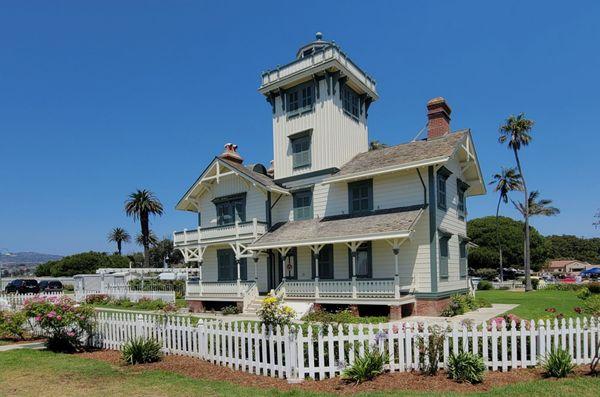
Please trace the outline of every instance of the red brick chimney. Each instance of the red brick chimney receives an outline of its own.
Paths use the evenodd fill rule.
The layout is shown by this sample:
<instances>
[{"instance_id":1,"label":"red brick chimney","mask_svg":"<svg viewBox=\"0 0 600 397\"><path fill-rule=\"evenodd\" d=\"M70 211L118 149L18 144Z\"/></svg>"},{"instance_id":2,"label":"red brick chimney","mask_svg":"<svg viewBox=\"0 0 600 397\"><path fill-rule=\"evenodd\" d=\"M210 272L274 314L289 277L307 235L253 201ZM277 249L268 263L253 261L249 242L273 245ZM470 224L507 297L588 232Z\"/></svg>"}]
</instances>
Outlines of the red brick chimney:
<instances>
[{"instance_id":1,"label":"red brick chimney","mask_svg":"<svg viewBox=\"0 0 600 397\"><path fill-rule=\"evenodd\" d=\"M237 145L231 143L227 143L224 145L225 149L225 151L218 157L220 158L228 160L242 164L243 163L243 159L237 152Z\"/></svg>"},{"instance_id":2,"label":"red brick chimney","mask_svg":"<svg viewBox=\"0 0 600 397\"><path fill-rule=\"evenodd\" d=\"M428 132L427 139L434 139L446 135L450 133L450 118L451 110L445 99L442 97L436 97L427 102L428 116Z\"/></svg>"}]
</instances>

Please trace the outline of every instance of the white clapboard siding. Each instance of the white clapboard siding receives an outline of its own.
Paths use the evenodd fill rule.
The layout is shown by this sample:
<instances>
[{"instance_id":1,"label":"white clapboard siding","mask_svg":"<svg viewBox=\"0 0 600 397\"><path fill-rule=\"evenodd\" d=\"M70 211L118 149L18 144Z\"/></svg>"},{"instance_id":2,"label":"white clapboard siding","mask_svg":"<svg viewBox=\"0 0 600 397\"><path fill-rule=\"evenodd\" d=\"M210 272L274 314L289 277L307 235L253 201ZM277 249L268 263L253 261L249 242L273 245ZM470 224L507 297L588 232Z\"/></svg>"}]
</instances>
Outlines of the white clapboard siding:
<instances>
[{"instance_id":1,"label":"white clapboard siding","mask_svg":"<svg viewBox=\"0 0 600 397\"><path fill-rule=\"evenodd\" d=\"M193 324L189 317L100 311L97 315L97 327L94 342L100 348L119 350L130 339L140 337L156 339L161 343L164 353L191 356L242 371L267 376L292 379L323 379L336 376L368 350L377 348L388 355L387 369L400 372L418 370L420 365L420 343L428 346L432 328L426 323L410 323L370 325L357 324L335 329L330 325L325 328L309 326L305 329L295 326L276 327L238 322L203 321ZM568 320L507 322L473 325L455 324L443 331L444 337L439 366L444 368L451 354L467 351L480 355L488 369L504 371L514 368L534 367L551 351L559 348L569 351L575 364L589 364L595 355L596 344L600 335L600 323L597 318Z\"/></svg>"}]
</instances>

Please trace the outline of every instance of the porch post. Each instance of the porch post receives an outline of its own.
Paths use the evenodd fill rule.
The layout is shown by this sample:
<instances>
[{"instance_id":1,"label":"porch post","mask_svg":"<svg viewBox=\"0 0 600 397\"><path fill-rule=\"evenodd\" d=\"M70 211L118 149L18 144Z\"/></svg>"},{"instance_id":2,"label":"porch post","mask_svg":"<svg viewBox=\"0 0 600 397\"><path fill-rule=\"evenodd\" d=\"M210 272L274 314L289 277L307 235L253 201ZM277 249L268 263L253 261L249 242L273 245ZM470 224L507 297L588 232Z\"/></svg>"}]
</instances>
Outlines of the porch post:
<instances>
[{"instance_id":1,"label":"porch post","mask_svg":"<svg viewBox=\"0 0 600 397\"><path fill-rule=\"evenodd\" d=\"M313 251L312 255L313 255L314 260L315 264L315 269L314 288L315 298L319 298L319 251Z\"/></svg>"},{"instance_id":2,"label":"porch post","mask_svg":"<svg viewBox=\"0 0 600 397\"><path fill-rule=\"evenodd\" d=\"M199 286L199 292L201 296L202 294L202 269L203 259L200 259L198 262L198 268Z\"/></svg>"},{"instance_id":3,"label":"porch post","mask_svg":"<svg viewBox=\"0 0 600 397\"><path fill-rule=\"evenodd\" d=\"M241 260L240 258L236 257L237 273L237 296L240 296L241 294L240 276L241 276L240 264Z\"/></svg>"},{"instance_id":4,"label":"porch post","mask_svg":"<svg viewBox=\"0 0 600 397\"><path fill-rule=\"evenodd\" d=\"M351 247L352 263L352 298L355 299L357 298L357 294L356 275L356 271L357 251L357 247L358 246L354 245Z\"/></svg>"},{"instance_id":5,"label":"porch post","mask_svg":"<svg viewBox=\"0 0 600 397\"><path fill-rule=\"evenodd\" d=\"M257 253L254 257L253 255L254 267L254 279L256 284L258 284L258 277L257 264L259 260L259 257Z\"/></svg>"},{"instance_id":6,"label":"porch post","mask_svg":"<svg viewBox=\"0 0 600 397\"><path fill-rule=\"evenodd\" d=\"M393 250L395 262L395 268L394 289L394 293L395 299L399 299L400 297L399 266L399 260L398 256L399 252L399 248L394 246Z\"/></svg>"}]
</instances>

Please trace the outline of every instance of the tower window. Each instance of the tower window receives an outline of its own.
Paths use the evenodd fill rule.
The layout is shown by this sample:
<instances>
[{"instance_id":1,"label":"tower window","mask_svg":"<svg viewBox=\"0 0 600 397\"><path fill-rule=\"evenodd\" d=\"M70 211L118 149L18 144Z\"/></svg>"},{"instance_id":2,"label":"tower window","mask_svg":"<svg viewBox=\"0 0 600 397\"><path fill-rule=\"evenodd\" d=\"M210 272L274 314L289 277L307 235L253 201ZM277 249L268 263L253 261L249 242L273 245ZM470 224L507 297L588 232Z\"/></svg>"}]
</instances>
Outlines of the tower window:
<instances>
[{"instance_id":1,"label":"tower window","mask_svg":"<svg viewBox=\"0 0 600 397\"><path fill-rule=\"evenodd\" d=\"M293 156L293 167L294 169L303 167L307 167L311 165L311 135L303 135L291 139L291 143Z\"/></svg>"},{"instance_id":2,"label":"tower window","mask_svg":"<svg viewBox=\"0 0 600 397\"><path fill-rule=\"evenodd\" d=\"M288 117L293 117L312 110L314 101L314 88L312 82L308 82L292 88L287 92L287 105Z\"/></svg>"},{"instance_id":3,"label":"tower window","mask_svg":"<svg viewBox=\"0 0 600 397\"><path fill-rule=\"evenodd\" d=\"M294 220L313 219L313 214L312 197L313 195L311 190L304 190L293 193L293 198Z\"/></svg>"},{"instance_id":4,"label":"tower window","mask_svg":"<svg viewBox=\"0 0 600 397\"><path fill-rule=\"evenodd\" d=\"M344 85L342 89L342 96L343 108L346 113L355 119L359 119L359 107L360 109L359 100L359 95L346 85Z\"/></svg>"}]
</instances>

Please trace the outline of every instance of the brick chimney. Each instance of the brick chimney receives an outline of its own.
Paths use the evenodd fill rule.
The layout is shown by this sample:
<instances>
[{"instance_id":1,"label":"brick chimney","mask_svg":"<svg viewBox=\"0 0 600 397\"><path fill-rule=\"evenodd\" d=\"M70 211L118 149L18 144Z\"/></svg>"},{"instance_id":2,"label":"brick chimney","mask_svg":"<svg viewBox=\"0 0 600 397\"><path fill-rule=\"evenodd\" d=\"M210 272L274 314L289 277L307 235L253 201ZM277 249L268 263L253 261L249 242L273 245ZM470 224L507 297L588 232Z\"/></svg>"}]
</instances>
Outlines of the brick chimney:
<instances>
[{"instance_id":1,"label":"brick chimney","mask_svg":"<svg viewBox=\"0 0 600 397\"><path fill-rule=\"evenodd\" d=\"M226 143L224 146L225 150L224 151L219 157L219 158L228 160L242 164L243 163L243 159L237 152L237 145L230 143Z\"/></svg>"},{"instance_id":2,"label":"brick chimney","mask_svg":"<svg viewBox=\"0 0 600 397\"><path fill-rule=\"evenodd\" d=\"M450 133L450 118L451 110L445 99L442 97L436 97L427 102L428 114L427 112L428 120L428 132L427 139L433 139L444 136Z\"/></svg>"}]
</instances>

